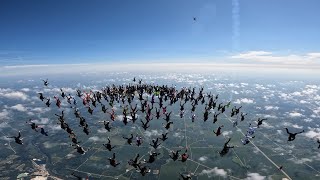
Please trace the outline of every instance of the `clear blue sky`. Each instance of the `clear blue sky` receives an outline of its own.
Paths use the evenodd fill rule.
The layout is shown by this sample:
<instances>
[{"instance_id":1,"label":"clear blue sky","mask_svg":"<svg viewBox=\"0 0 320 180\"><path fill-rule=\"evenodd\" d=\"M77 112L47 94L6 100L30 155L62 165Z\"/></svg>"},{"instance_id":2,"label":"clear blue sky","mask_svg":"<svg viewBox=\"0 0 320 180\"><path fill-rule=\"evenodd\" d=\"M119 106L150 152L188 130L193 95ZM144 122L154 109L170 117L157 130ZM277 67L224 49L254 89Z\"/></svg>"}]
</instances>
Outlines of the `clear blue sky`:
<instances>
[{"instance_id":1,"label":"clear blue sky","mask_svg":"<svg viewBox=\"0 0 320 180\"><path fill-rule=\"evenodd\" d=\"M29 0L25 1L11 0L0 0L0 65L15 64L47 64L97 62L111 62L144 60L149 61L165 59L176 60L210 58L219 58L229 54L258 50L283 52L288 50L300 53L319 51L320 33L320 0L239 0L237 5L237 1L227 0L101 0L97 1L67 0ZM198 18L196 22L192 21L194 17Z\"/></svg>"}]
</instances>

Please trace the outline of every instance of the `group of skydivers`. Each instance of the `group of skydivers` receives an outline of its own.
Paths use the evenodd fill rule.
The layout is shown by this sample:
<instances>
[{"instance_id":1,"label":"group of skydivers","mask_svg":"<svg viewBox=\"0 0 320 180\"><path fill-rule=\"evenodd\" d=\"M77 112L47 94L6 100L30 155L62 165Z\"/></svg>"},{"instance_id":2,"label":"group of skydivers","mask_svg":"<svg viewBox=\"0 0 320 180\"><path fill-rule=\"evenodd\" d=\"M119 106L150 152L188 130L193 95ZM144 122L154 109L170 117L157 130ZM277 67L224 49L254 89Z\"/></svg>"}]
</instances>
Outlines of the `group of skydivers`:
<instances>
[{"instance_id":1,"label":"group of skydivers","mask_svg":"<svg viewBox=\"0 0 320 180\"><path fill-rule=\"evenodd\" d=\"M213 117L213 123L217 123L219 115L225 113L226 109L230 107L231 102L218 104L219 95L214 96L209 93L204 93L203 87L199 88L199 93L195 92L195 88L182 88L179 90L174 86L170 87L166 85L159 86L157 85L143 84L141 79L137 83L126 85L115 85L107 86L100 91L83 92L78 89L76 95L66 94L61 88L61 98L66 100L69 105L74 109L74 115L79 121L79 127L82 127L85 134L89 135L90 131L89 126L77 107L78 104L75 95L82 99L82 103L87 109L88 113L92 115L97 108L99 103L103 113L110 115L110 121L103 121L98 123L103 123L105 129L109 132L112 130L111 124L116 118L116 113L113 107L117 103L122 103L122 122L126 125L130 122L135 123L138 119L138 112L142 113L140 117L144 116L144 121L141 117L142 128L146 130L150 127L149 123L155 118L156 120L163 118L164 121L163 126L167 131L174 122L170 120L172 111L167 112L167 107L176 104L179 100L180 111L179 115L182 119L185 115L185 104L190 101L191 107L191 120L193 123L197 119L195 113L198 103L204 105L203 120L205 122L209 119L209 115L215 110ZM140 154L137 154L135 158L128 161L128 164L134 168L143 176L152 171L144 164L155 162L156 158L160 153L150 151L148 160L139 161ZM60 127L68 133L72 143L77 152L84 155L87 150L80 146L76 134L65 120L64 111L62 110L61 114L55 114L58 118ZM245 145L250 143L250 139L255 137L254 135L255 129L260 127L265 119L258 118L256 128L250 124L245 136L241 141ZM238 121L244 121L247 114L239 111L243 106L238 107L234 106L231 110L231 117L236 116L237 118L233 123L234 128L238 125ZM180 150L172 151L170 157L174 161L178 160L182 162L186 162L189 156L186 148L184 153L179 155ZM149 145L156 150L161 144L160 140L163 142L168 139L168 131L152 141ZM38 125L30 120L25 123L28 123L35 132L40 127L40 133L48 137L48 134L41 125ZM227 154L230 148L235 148L228 145L232 138L228 138L219 154L223 156ZM116 159L116 155L114 152L112 157L108 158L110 165L115 167L120 164ZM43 93L38 93L41 101L45 100L45 104L48 108L51 105L50 98L44 97ZM116 147L112 146L110 138L108 136L108 142L102 145L110 152ZM285 129L289 136L287 141L293 141L297 134L304 132L292 133L286 128ZM133 145L134 139L133 133L128 137L123 137L129 145ZM9 138L14 138L16 143L23 144L20 131L18 136L8 137ZM135 139L135 145L140 146L143 142L142 137L137 135ZM213 133L217 136L222 134L223 125L217 128ZM61 101L58 96L54 96L56 106L61 109ZM186 175L180 174L181 179L191 179L191 174ZM137 98L140 103L140 107L138 110L138 105L133 103ZM48 80L43 80L45 86L49 85ZM108 109L102 100L106 101L110 107ZM72 176L80 177L73 173ZM320 149L320 142L318 139L319 147ZM134 77L133 82L137 81Z\"/></svg>"}]
</instances>

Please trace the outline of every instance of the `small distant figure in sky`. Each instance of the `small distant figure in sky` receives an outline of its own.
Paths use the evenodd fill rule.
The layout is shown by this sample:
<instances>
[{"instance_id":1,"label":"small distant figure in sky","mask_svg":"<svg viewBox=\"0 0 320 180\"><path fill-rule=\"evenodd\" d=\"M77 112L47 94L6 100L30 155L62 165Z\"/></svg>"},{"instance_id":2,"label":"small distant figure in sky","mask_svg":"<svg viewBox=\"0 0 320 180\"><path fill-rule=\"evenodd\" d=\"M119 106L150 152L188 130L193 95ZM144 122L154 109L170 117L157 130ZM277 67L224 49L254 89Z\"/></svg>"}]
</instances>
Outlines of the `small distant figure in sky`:
<instances>
[{"instance_id":1,"label":"small distant figure in sky","mask_svg":"<svg viewBox=\"0 0 320 180\"><path fill-rule=\"evenodd\" d=\"M195 17L192 18L194 19L192 20L197 21L197 18Z\"/></svg>"}]
</instances>

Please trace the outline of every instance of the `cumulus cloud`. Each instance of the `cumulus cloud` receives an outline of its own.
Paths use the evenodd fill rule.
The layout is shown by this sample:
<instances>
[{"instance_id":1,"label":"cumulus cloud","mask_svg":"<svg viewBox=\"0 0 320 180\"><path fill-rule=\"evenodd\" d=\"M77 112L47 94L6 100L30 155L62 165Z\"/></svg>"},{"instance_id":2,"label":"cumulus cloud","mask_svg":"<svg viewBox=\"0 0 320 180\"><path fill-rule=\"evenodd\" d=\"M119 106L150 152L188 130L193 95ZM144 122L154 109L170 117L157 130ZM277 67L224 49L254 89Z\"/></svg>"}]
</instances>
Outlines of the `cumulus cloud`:
<instances>
[{"instance_id":1,"label":"cumulus cloud","mask_svg":"<svg viewBox=\"0 0 320 180\"><path fill-rule=\"evenodd\" d=\"M97 136L93 136L91 137L87 140L95 142L101 141L101 142L106 140Z\"/></svg>"},{"instance_id":2,"label":"cumulus cloud","mask_svg":"<svg viewBox=\"0 0 320 180\"><path fill-rule=\"evenodd\" d=\"M14 106L9 107L11 108L11 109L23 112L27 111L27 108L25 107L21 104L18 104Z\"/></svg>"},{"instance_id":3,"label":"cumulus cloud","mask_svg":"<svg viewBox=\"0 0 320 180\"><path fill-rule=\"evenodd\" d=\"M228 136L232 134L232 131L223 131L222 135L224 136Z\"/></svg>"},{"instance_id":4,"label":"cumulus cloud","mask_svg":"<svg viewBox=\"0 0 320 180\"><path fill-rule=\"evenodd\" d=\"M314 129L316 130L309 130L308 132L304 133L305 136L312 139L315 138L320 138L320 133L319 129Z\"/></svg>"},{"instance_id":5,"label":"cumulus cloud","mask_svg":"<svg viewBox=\"0 0 320 180\"><path fill-rule=\"evenodd\" d=\"M295 117L302 117L303 115L301 113L293 111L293 112L288 113L289 116L294 118Z\"/></svg>"},{"instance_id":6,"label":"cumulus cloud","mask_svg":"<svg viewBox=\"0 0 320 180\"><path fill-rule=\"evenodd\" d=\"M21 91L28 92L31 90L28 88L22 88Z\"/></svg>"},{"instance_id":7,"label":"cumulus cloud","mask_svg":"<svg viewBox=\"0 0 320 180\"><path fill-rule=\"evenodd\" d=\"M272 106L268 105L270 106L265 106L265 110L278 110L280 108L277 106Z\"/></svg>"},{"instance_id":8,"label":"cumulus cloud","mask_svg":"<svg viewBox=\"0 0 320 180\"><path fill-rule=\"evenodd\" d=\"M209 158L205 156L203 156L199 158L199 161L203 162L207 160Z\"/></svg>"},{"instance_id":9,"label":"cumulus cloud","mask_svg":"<svg viewBox=\"0 0 320 180\"><path fill-rule=\"evenodd\" d=\"M296 159L294 158L290 158L289 160L296 164L303 164L307 162L311 162L314 160L307 158Z\"/></svg>"},{"instance_id":10,"label":"cumulus cloud","mask_svg":"<svg viewBox=\"0 0 320 180\"><path fill-rule=\"evenodd\" d=\"M219 176L226 177L227 175L227 171L223 170L225 169L220 169L217 167L214 168L209 170L204 170L198 175L206 175L210 178L214 176Z\"/></svg>"},{"instance_id":11,"label":"cumulus cloud","mask_svg":"<svg viewBox=\"0 0 320 180\"><path fill-rule=\"evenodd\" d=\"M296 124L293 124L292 127L299 129L303 129L303 126L300 126Z\"/></svg>"},{"instance_id":12,"label":"cumulus cloud","mask_svg":"<svg viewBox=\"0 0 320 180\"><path fill-rule=\"evenodd\" d=\"M3 109L1 113L0 111L0 118L1 120L5 120L9 119L8 115L9 117L9 112L5 109Z\"/></svg>"},{"instance_id":13,"label":"cumulus cloud","mask_svg":"<svg viewBox=\"0 0 320 180\"><path fill-rule=\"evenodd\" d=\"M154 130L148 131L148 130L144 132L145 136L149 137L154 136L160 136L162 133L162 131Z\"/></svg>"},{"instance_id":14,"label":"cumulus cloud","mask_svg":"<svg viewBox=\"0 0 320 180\"><path fill-rule=\"evenodd\" d=\"M258 173L248 173L247 176L246 180L262 180L266 179L266 176L263 176Z\"/></svg>"},{"instance_id":15,"label":"cumulus cloud","mask_svg":"<svg viewBox=\"0 0 320 180\"><path fill-rule=\"evenodd\" d=\"M25 93L18 91L12 91L8 92L4 91L0 91L0 96L10 99L20 100L24 100L23 101L28 99L28 97Z\"/></svg>"},{"instance_id":16,"label":"cumulus cloud","mask_svg":"<svg viewBox=\"0 0 320 180\"><path fill-rule=\"evenodd\" d=\"M238 99L233 103L238 104L244 103L249 104L255 103L254 102L254 100L253 99L243 98L242 99Z\"/></svg>"}]
</instances>

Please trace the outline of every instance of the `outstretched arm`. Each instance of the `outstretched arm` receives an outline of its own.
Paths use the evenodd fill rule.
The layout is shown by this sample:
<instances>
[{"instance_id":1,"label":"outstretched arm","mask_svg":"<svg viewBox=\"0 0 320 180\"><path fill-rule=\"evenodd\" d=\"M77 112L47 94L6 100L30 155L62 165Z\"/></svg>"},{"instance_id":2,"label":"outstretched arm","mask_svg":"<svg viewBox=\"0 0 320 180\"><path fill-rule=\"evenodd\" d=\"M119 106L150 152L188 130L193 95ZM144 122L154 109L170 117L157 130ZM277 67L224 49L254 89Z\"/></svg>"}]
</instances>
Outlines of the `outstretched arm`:
<instances>
[{"instance_id":1,"label":"outstretched arm","mask_svg":"<svg viewBox=\"0 0 320 180\"><path fill-rule=\"evenodd\" d=\"M286 129L285 127L287 134L290 134L290 132L289 132L287 127Z\"/></svg>"}]
</instances>

